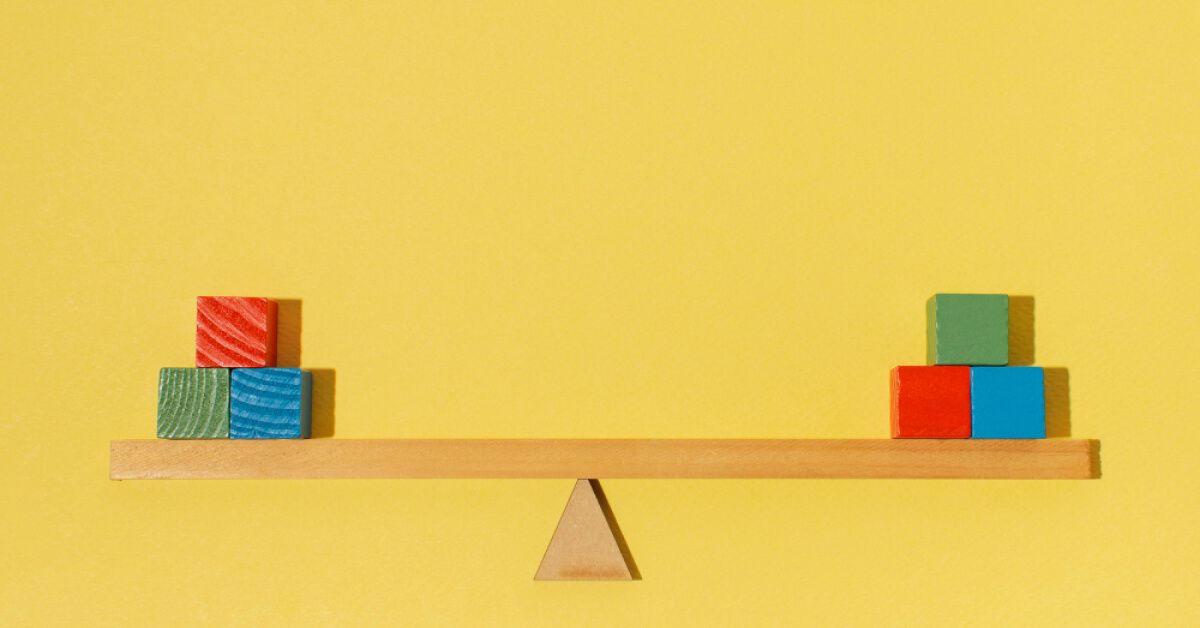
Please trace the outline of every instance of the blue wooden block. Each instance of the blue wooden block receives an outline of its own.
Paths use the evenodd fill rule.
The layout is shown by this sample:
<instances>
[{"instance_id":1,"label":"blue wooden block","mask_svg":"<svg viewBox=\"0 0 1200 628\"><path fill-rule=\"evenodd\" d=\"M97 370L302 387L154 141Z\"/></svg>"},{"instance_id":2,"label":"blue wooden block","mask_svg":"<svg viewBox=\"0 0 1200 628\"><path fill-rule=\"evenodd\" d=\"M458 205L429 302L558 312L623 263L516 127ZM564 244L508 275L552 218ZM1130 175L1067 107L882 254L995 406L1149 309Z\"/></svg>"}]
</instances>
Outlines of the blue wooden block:
<instances>
[{"instance_id":1,"label":"blue wooden block","mask_svg":"<svg viewBox=\"0 0 1200 628\"><path fill-rule=\"evenodd\" d=\"M972 438L994 439L1009 438L1046 438L1044 386L1043 368L1038 367L971 367Z\"/></svg>"},{"instance_id":2,"label":"blue wooden block","mask_svg":"<svg viewBox=\"0 0 1200 628\"><path fill-rule=\"evenodd\" d=\"M306 438L311 434L311 374L296 368L239 368L232 371L230 391L230 439L263 439Z\"/></svg>"}]
</instances>

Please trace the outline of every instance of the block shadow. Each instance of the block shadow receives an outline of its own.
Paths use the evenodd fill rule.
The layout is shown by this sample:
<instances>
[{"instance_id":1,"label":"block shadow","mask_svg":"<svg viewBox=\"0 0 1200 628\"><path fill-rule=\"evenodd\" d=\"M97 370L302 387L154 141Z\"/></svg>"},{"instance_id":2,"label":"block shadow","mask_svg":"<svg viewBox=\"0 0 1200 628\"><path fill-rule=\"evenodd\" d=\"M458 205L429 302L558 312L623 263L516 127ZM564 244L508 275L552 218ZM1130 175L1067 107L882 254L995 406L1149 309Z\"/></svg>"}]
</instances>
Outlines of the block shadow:
<instances>
[{"instance_id":1,"label":"block shadow","mask_svg":"<svg viewBox=\"0 0 1200 628\"><path fill-rule=\"evenodd\" d=\"M1029 366L1035 363L1036 356L1035 341L1035 298L1027 295L1009 295L1009 366ZM1046 426L1046 437L1051 438L1057 437L1066 438L1071 436L1070 386L1068 369L1064 367L1044 367Z\"/></svg>"},{"instance_id":2,"label":"block shadow","mask_svg":"<svg viewBox=\"0 0 1200 628\"><path fill-rule=\"evenodd\" d=\"M1035 302L1033 296L1019 295L1009 295L1009 365L1018 366L1026 366L1035 364L1035 333L1034 326Z\"/></svg>"},{"instance_id":3,"label":"block shadow","mask_svg":"<svg viewBox=\"0 0 1200 628\"><path fill-rule=\"evenodd\" d=\"M1044 371L1046 434L1047 438L1064 437L1071 437L1070 383L1068 369L1064 367L1044 367Z\"/></svg>"},{"instance_id":4,"label":"block shadow","mask_svg":"<svg viewBox=\"0 0 1200 628\"><path fill-rule=\"evenodd\" d=\"M302 348L302 299L273 299L276 303L277 314L276 329L276 365L280 367L289 367L296 368L301 366Z\"/></svg>"},{"instance_id":5,"label":"block shadow","mask_svg":"<svg viewBox=\"0 0 1200 628\"><path fill-rule=\"evenodd\" d=\"M336 413L336 369L316 368L314 369L304 369L311 373L312 381L311 438L326 438L333 437L335 433Z\"/></svg>"},{"instance_id":6,"label":"block shadow","mask_svg":"<svg viewBox=\"0 0 1200 628\"><path fill-rule=\"evenodd\" d=\"M633 580L642 580L641 575L633 558L627 543L613 513L610 505L598 479L589 479L588 481L596 495L600 506L631 574Z\"/></svg>"}]
</instances>

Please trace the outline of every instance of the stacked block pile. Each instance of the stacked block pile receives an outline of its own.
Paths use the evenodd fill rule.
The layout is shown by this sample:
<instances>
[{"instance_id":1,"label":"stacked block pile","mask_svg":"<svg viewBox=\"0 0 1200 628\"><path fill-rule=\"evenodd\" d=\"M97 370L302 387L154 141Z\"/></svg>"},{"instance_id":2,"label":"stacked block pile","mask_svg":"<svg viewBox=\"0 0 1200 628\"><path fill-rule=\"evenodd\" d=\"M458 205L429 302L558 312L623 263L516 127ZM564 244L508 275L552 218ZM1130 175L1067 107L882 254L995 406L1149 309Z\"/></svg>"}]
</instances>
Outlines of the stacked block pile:
<instances>
[{"instance_id":1,"label":"stacked block pile","mask_svg":"<svg viewBox=\"0 0 1200 628\"><path fill-rule=\"evenodd\" d=\"M1007 366L1009 354L1009 295L987 294L936 294L927 302L927 357L925 366L898 366L891 371L891 438L940 438L1013 439L1046 438L1044 381L1043 368L1028 366Z\"/></svg>"},{"instance_id":2,"label":"stacked block pile","mask_svg":"<svg viewBox=\"0 0 1200 628\"><path fill-rule=\"evenodd\" d=\"M158 396L157 437L171 439L257 439L308 438L311 431L311 374L298 368L276 368L276 302L260 297L197 297L195 368L164 368L160 371Z\"/></svg>"}]
</instances>

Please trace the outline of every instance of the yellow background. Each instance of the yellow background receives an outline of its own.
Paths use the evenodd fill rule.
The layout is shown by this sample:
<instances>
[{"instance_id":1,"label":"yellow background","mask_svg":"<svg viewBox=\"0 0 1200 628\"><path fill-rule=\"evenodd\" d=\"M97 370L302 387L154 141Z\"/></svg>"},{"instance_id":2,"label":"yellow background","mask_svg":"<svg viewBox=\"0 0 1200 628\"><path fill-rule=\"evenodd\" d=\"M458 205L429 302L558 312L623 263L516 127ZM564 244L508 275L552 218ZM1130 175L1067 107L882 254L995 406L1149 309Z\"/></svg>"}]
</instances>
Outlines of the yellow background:
<instances>
[{"instance_id":1,"label":"yellow background","mask_svg":"<svg viewBox=\"0 0 1200 628\"><path fill-rule=\"evenodd\" d=\"M1200 11L1196 3L741 3L665 6L658 3L4 3L0 11L0 351L0 529L0 623L7 625L917 625L1193 625L1200 624L1197 460L1200 239ZM109 482L108 440L153 437L157 368L191 364L196 294L245 294L303 299L303 365L336 370L336 437L887 437L887 369L924 360L924 299L934 291L997 291L1036 297L1036 362L1069 369L1073 436L1102 439L1104 479L1096 481L609 481L604 485L645 580L635 583L535 583L531 579L572 484L564 481Z\"/></svg>"}]
</instances>

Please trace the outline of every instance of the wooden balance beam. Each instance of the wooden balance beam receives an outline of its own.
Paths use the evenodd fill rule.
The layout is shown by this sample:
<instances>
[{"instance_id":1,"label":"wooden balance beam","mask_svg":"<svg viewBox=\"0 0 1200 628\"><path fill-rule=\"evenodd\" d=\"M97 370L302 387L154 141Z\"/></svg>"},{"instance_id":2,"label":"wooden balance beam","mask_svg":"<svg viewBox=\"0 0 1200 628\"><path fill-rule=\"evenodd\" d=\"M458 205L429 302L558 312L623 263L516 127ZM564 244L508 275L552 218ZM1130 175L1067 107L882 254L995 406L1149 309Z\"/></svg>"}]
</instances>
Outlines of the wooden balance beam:
<instances>
[{"instance_id":1,"label":"wooden balance beam","mask_svg":"<svg viewBox=\"0 0 1200 628\"><path fill-rule=\"evenodd\" d=\"M309 440L117 440L111 442L110 478L116 480L161 479L378 479L419 478L579 478L630 479L707 478L752 479L780 478L945 479L1084 479L1098 477L1098 441L1065 439L1033 440L963 440L671 439L313 439Z\"/></svg>"},{"instance_id":2,"label":"wooden balance beam","mask_svg":"<svg viewBox=\"0 0 1200 628\"><path fill-rule=\"evenodd\" d=\"M207 479L352 479L449 478L573 479L577 481L536 574L537 580L635 580L641 578L599 483L599 478L616 479L722 478L733 479L1087 479L1100 477L1098 440L989 440L639 439L388 439L368 440L314 439L310 440L115 440L110 444L110 478L116 480Z\"/></svg>"}]
</instances>

